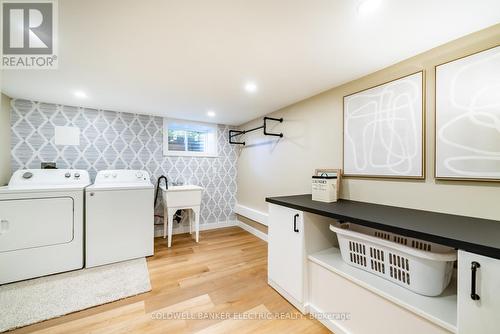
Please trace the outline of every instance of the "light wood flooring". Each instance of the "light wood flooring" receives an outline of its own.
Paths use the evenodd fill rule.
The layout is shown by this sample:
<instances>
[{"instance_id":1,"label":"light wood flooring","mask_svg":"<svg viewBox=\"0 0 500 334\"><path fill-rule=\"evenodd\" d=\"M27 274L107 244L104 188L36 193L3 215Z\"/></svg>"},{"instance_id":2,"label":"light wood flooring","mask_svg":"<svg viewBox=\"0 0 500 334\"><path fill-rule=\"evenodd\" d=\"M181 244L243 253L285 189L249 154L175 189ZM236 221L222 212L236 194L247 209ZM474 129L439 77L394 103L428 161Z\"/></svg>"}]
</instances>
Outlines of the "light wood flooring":
<instances>
[{"instance_id":1,"label":"light wood flooring","mask_svg":"<svg viewBox=\"0 0 500 334\"><path fill-rule=\"evenodd\" d=\"M273 289L267 285L267 243L238 227L232 227L201 232L200 242L196 244L188 234L174 236L172 249L167 249L165 240L161 238L155 239L155 256L148 258L148 265L152 287L151 292L71 314L22 328L8 333L182 333L330 333L327 329L315 320L304 317ZM178 319L171 318L178 315Z\"/></svg>"}]
</instances>

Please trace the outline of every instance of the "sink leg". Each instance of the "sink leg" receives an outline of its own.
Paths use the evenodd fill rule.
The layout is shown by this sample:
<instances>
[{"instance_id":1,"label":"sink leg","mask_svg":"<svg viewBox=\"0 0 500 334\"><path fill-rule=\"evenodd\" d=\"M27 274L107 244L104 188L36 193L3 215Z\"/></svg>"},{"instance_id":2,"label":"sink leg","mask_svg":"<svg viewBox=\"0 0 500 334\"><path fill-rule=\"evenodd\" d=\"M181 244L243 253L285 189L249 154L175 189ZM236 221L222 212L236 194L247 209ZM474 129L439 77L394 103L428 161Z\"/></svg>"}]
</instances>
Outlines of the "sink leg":
<instances>
[{"instance_id":1,"label":"sink leg","mask_svg":"<svg viewBox=\"0 0 500 334\"><path fill-rule=\"evenodd\" d=\"M193 217L192 210L190 209L188 209L187 212L189 223L189 232L191 235L193 230L192 227L193 223L192 219L193 221Z\"/></svg>"},{"instance_id":2,"label":"sink leg","mask_svg":"<svg viewBox=\"0 0 500 334\"><path fill-rule=\"evenodd\" d=\"M172 242L173 222L173 218L176 210L168 210L168 246L170 249Z\"/></svg>"},{"instance_id":3,"label":"sink leg","mask_svg":"<svg viewBox=\"0 0 500 334\"><path fill-rule=\"evenodd\" d=\"M165 207L164 209L164 214L163 225L164 229L163 234L163 238L165 238L167 237L167 233L168 217L168 211Z\"/></svg>"},{"instance_id":4,"label":"sink leg","mask_svg":"<svg viewBox=\"0 0 500 334\"><path fill-rule=\"evenodd\" d=\"M194 215L195 233L196 237L196 241L198 244L199 240L199 233L200 215L200 207L195 207L194 209L193 207Z\"/></svg>"}]
</instances>

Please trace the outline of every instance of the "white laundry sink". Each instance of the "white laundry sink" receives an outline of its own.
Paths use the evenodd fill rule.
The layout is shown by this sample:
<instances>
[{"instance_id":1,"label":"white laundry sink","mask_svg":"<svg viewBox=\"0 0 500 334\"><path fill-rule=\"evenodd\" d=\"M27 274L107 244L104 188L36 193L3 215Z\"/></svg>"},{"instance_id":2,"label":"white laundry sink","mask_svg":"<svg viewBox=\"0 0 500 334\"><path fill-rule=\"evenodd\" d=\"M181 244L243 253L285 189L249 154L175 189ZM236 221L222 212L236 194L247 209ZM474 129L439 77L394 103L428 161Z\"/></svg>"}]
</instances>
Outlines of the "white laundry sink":
<instances>
[{"instance_id":1,"label":"white laundry sink","mask_svg":"<svg viewBox=\"0 0 500 334\"><path fill-rule=\"evenodd\" d=\"M196 235L196 242L199 242L200 207L203 188L199 186L191 185L183 185L181 186L169 186L167 190L165 186L161 186L164 209L164 238L167 237L167 227L168 229L168 247L171 247L172 243L173 225L173 217L177 210L187 210L189 219L189 232L192 233L192 228L194 224Z\"/></svg>"},{"instance_id":2,"label":"white laundry sink","mask_svg":"<svg viewBox=\"0 0 500 334\"><path fill-rule=\"evenodd\" d=\"M201 200L203 188L199 186L193 185L182 185L180 186L169 186L167 190L165 186L161 186L163 201L164 205L169 208L185 208L197 206L201 206Z\"/></svg>"}]
</instances>

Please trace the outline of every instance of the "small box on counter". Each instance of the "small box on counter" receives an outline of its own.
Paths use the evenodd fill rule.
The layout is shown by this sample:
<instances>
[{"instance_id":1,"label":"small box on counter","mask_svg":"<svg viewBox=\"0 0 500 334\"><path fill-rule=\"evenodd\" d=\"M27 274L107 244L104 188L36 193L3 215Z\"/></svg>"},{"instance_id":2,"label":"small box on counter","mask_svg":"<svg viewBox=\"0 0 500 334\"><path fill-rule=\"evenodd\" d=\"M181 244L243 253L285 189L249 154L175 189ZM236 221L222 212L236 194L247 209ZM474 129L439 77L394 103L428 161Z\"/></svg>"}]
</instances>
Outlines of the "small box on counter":
<instances>
[{"instance_id":1,"label":"small box on counter","mask_svg":"<svg viewBox=\"0 0 500 334\"><path fill-rule=\"evenodd\" d=\"M342 171L341 169L324 168L322 169L315 169L314 174L312 178L312 200L325 202L327 203L336 202L339 197L340 199L340 191Z\"/></svg>"},{"instance_id":2,"label":"small box on counter","mask_svg":"<svg viewBox=\"0 0 500 334\"><path fill-rule=\"evenodd\" d=\"M328 175L324 173L323 175L316 175L312 176L312 200L326 202L328 203L337 201L337 176Z\"/></svg>"}]
</instances>

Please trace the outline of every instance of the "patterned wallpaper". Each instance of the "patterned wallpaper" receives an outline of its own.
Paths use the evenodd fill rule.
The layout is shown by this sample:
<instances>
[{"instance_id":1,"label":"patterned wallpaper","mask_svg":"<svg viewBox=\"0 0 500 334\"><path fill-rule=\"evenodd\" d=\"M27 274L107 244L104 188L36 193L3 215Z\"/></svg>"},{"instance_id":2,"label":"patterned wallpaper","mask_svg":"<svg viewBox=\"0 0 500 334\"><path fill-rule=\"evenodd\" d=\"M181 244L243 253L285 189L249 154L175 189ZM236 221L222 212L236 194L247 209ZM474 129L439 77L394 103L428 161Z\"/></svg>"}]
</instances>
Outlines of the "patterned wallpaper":
<instances>
[{"instance_id":1,"label":"patterned wallpaper","mask_svg":"<svg viewBox=\"0 0 500 334\"><path fill-rule=\"evenodd\" d=\"M205 188L202 200L200 224L235 222L236 218L233 211L236 201L237 146L227 143L229 126L218 125L218 146L219 158L162 156L162 131L163 119L159 117L59 105L16 99L11 102L11 139L12 171L22 168L40 168L40 163L55 161L59 168L87 169L93 179L98 170L111 169L145 169L151 174L154 184L160 175L166 175L169 181L199 185ZM75 126L81 129L80 146L56 146L54 142L54 126ZM158 214L163 214L160 205L156 209Z\"/></svg>"}]
</instances>

